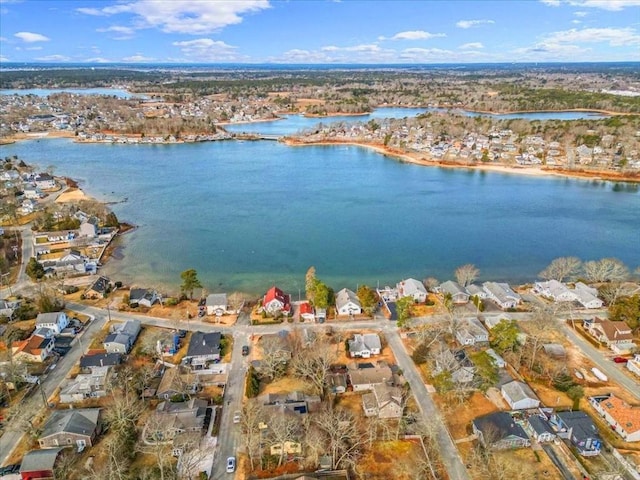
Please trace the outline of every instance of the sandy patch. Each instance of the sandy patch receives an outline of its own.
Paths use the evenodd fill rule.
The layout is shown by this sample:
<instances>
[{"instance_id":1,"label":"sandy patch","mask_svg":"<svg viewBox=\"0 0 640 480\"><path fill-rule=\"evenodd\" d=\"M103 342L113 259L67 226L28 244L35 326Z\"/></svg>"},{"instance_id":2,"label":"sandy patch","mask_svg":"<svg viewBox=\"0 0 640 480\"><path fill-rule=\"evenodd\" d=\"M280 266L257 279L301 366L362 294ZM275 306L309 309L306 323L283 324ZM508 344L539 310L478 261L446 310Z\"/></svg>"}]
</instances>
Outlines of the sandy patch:
<instances>
[{"instance_id":1,"label":"sandy patch","mask_svg":"<svg viewBox=\"0 0 640 480\"><path fill-rule=\"evenodd\" d=\"M91 199L82 190L78 188L79 189L70 189L64 192L58 196L55 201L57 203L68 203L77 202Z\"/></svg>"}]
</instances>

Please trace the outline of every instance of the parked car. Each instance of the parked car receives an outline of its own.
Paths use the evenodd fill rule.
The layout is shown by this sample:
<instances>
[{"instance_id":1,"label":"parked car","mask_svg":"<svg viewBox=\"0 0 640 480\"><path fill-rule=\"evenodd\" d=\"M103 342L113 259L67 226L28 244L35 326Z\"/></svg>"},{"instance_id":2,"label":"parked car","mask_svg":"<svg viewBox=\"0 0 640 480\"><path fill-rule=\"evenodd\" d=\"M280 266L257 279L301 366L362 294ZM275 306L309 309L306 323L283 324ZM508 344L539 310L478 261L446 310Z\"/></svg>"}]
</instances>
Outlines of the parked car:
<instances>
[{"instance_id":1,"label":"parked car","mask_svg":"<svg viewBox=\"0 0 640 480\"><path fill-rule=\"evenodd\" d=\"M21 465L19 464L11 464L13 465L9 465L2 467L0 467L0 476L10 475L11 474L18 473Z\"/></svg>"},{"instance_id":2,"label":"parked car","mask_svg":"<svg viewBox=\"0 0 640 480\"><path fill-rule=\"evenodd\" d=\"M241 418L241 412L239 411L235 411L234 414L233 419L233 423L236 424L240 422Z\"/></svg>"},{"instance_id":3,"label":"parked car","mask_svg":"<svg viewBox=\"0 0 640 480\"><path fill-rule=\"evenodd\" d=\"M229 473L234 473L235 471L236 465L236 461L235 457L228 457L227 459L226 468L226 472Z\"/></svg>"},{"instance_id":4,"label":"parked car","mask_svg":"<svg viewBox=\"0 0 640 480\"><path fill-rule=\"evenodd\" d=\"M619 357L614 357L613 360L616 363L627 363L628 361L628 359L623 357L617 356Z\"/></svg>"},{"instance_id":5,"label":"parked car","mask_svg":"<svg viewBox=\"0 0 640 480\"><path fill-rule=\"evenodd\" d=\"M242 348L242 354L243 356L247 356L249 353L249 346L245 345L243 345Z\"/></svg>"}]
</instances>

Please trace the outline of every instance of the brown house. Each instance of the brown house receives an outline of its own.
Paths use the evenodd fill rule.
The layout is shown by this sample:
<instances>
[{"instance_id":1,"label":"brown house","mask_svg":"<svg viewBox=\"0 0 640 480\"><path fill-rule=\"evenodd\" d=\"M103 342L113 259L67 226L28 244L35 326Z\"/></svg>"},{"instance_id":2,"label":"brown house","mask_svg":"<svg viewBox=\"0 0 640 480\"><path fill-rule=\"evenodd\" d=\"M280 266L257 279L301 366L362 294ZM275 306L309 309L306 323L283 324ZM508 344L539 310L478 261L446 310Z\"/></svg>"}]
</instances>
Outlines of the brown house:
<instances>
[{"instance_id":1,"label":"brown house","mask_svg":"<svg viewBox=\"0 0 640 480\"><path fill-rule=\"evenodd\" d=\"M593 320L585 321L584 326L587 331L597 340L609 346L613 344L627 343L633 340L632 330L624 321L613 321L596 317Z\"/></svg>"},{"instance_id":2,"label":"brown house","mask_svg":"<svg viewBox=\"0 0 640 480\"><path fill-rule=\"evenodd\" d=\"M100 431L100 408L94 408L92 409L82 409L60 410L54 411L44 427L43 431L38 440L41 448L48 448L70 446L74 446L81 450L87 446L92 447Z\"/></svg>"}]
</instances>

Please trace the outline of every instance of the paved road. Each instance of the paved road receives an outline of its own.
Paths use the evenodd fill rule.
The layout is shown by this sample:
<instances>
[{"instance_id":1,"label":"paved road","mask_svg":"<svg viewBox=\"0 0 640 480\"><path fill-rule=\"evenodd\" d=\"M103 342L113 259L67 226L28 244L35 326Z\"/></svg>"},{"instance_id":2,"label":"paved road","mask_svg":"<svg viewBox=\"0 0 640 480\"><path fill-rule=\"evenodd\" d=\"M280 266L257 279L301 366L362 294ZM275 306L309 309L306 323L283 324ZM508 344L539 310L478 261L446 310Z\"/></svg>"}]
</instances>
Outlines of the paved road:
<instances>
[{"instance_id":1,"label":"paved road","mask_svg":"<svg viewBox=\"0 0 640 480\"><path fill-rule=\"evenodd\" d=\"M418 371L403 344L397 331L389 329L385 331L388 344L393 351L398 365L402 370L405 378L408 382L425 419L433 419L437 430L438 446L445 467L451 479L460 480L466 480L470 478L457 449L433 401L430 396Z\"/></svg>"},{"instance_id":2,"label":"paved road","mask_svg":"<svg viewBox=\"0 0 640 480\"><path fill-rule=\"evenodd\" d=\"M543 444L542 448L547 455L550 459L553 464L558 468L562 475L565 480L574 480L574 476L562 461L554 450L552 445L548 444Z\"/></svg>"},{"instance_id":3,"label":"paved road","mask_svg":"<svg viewBox=\"0 0 640 480\"><path fill-rule=\"evenodd\" d=\"M72 367L78 363L79 359L93 338L101 329L105 324L106 320L102 312L92 320L89 325L73 344L71 350L57 362L56 367L45 375L46 377L42 382L42 388L47 399L52 395L66 377ZM0 439L0 464L4 464L7 460L13 450L18 444L24 433L12 427L11 422L8 422L7 428ZM44 407L42 394L39 390L35 390L23 403L24 411L36 411Z\"/></svg>"},{"instance_id":4,"label":"paved road","mask_svg":"<svg viewBox=\"0 0 640 480\"><path fill-rule=\"evenodd\" d=\"M619 370L620 366L607 358L596 348L568 326L563 324L561 328L571 342L577 346L584 353L586 357L591 359L603 373L607 375L609 379L617 383L627 389L636 399L640 400L640 383L629 377Z\"/></svg>"}]
</instances>

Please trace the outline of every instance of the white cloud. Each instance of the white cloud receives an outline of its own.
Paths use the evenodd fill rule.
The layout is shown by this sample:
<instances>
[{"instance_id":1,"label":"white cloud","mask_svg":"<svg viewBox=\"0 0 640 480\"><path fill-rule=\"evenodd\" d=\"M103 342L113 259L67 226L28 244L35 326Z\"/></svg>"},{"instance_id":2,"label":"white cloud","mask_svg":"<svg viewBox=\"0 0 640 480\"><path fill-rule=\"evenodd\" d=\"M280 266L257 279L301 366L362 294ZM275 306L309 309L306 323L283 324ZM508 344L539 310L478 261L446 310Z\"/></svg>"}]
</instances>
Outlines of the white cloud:
<instances>
[{"instance_id":1,"label":"white cloud","mask_svg":"<svg viewBox=\"0 0 640 480\"><path fill-rule=\"evenodd\" d=\"M135 29L130 27L114 25L106 28L101 28L97 29L98 32L105 33L114 33L118 35L112 38L118 40L122 40L131 39L135 34Z\"/></svg>"},{"instance_id":2,"label":"white cloud","mask_svg":"<svg viewBox=\"0 0 640 480\"><path fill-rule=\"evenodd\" d=\"M326 46L321 48L322 51L329 52L358 52L377 53L382 50L378 45L374 44L363 44L359 45L346 47Z\"/></svg>"},{"instance_id":3,"label":"white cloud","mask_svg":"<svg viewBox=\"0 0 640 480\"><path fill-rule=\"evenodd\" d=\"M92 57L94 58L89 58L85 60L85 62L90 63L111 63L111 60L101 57Z\"/></svg>"},{"instance_id":4,"label":"white cloud","mask_svg":"<svg viewBox=\"0 0 640 480\"><path fill-rule=\"evenodd\" d=\"M513 51L517 59L526 61L530 60L541 61L550 60L554 61L561 60L573 60L579 56L588 52L590 50L574 45L565 45L541 42L531 47L520 48Z\"/></svg>"},{"instance_id":5,"label":"white cloud","mask_svg":"<svg viewBox=\"0 0 640 480\"><path fill-rule=\"evenodd\" d=\"M574 15L578 17L584 17L588 15L588 12L584 11L578 11L574 12Z\"/></svg>"},{"instance_id":6,"label":"white cloud","mask_svg":"<svg viewBox=\"0 0 640 480\"><path fill-rule=\"evenodd\" d=\"M215 41L209 38L202 38L194 40L173 42L172 45L179 47L184 55L192 61L195 60L201 62L228 61L239 61L246 58L237 54L237 47L229 45L222 41Z\"/></svg>"},{"instance_id":7,"label":"white cloud","mask_svg":"<svg viewBox=\"0 0 640 480\"><path fill-rule=\"evenodd\" d=\"M399 55L402 60L409 62L418 62L445 61L451 61L455 55L453 51L435 48L430 49L422 48L409 48L403 50Z\"/></svg>"},{"instance_id":8,"label":"white cloud","mask_svg":"<svg viewBox=\"0 0 640 480\"><path fill-rule=\"evenodd\" d=\"M456 26L460 28L465 29L471 28L476 26L492 24L496 23L492 20L483 19L479 19L477 20L461 20L456 23Z\"/></svg>"},{"instance_id":9,"label":"white cloud","mask_svg":"<svg viewBox=\"0 0 640 480\"><path fill-rule=\"evenodd\" d=\"M155 60L155 58L149 57L147 57L139 53L134 55L122 58L123 63L124 62L135 63L141 63L153 61Z\"/></svg>"},{"instance_id":10,"label":"white cloud","mask_svg":"<svg viewBox=\"0 0 640 480\"><path fill-rule=\"evenodd\" d=\"M484 47L483 43L477 42L472 42L461 45L459 48L462 50L472 50L483 49Z\"/></svg>"},{"instance_id":11,"label":"white cloud","mask_svg":"<svg viewBox=\"0 0 640 480\"><path fill-rule=\"evenodd\" d=\"M572 29L565 31L554 32L549 35L545 36L544 41L549 44L589 43L607 43L611 46L617 47L619 46L636 45L640 46L640 37L634 28L587 28L585 29Z\"/></svg>"},{"instance_id":12,"label":"white cloud","mask_svg":"<svg viewBox=\"0 0 640 480\"><path fill-rule=\"evenodd\" d=\"M49 38L43 35L38 33L28 32L19 32L13 35L27 43L40 42L45 42L50 40Z\"/></svg>"},{"instance_id":13,"label":"white cloud","mask_svg":"<svg viewBox=\"0 0 640 480\"><path fill-rule=\"evenodd\" d=\"M9 58L5 56L1 55L0 56L0 62L9 62Z\"/></svg>"},{"instance_id":14,"label":"white cloud","mask_svg":"<svg viewBox=\"0 0 640 480\"><path fill-rule=\"evenodd\" d=\"M36 58L35 60L39 61L50 62L65 62L70 60L70 57L68 57L64 55L56 54L52 54L54 55L50 55Z\"/></svg>"},{"instance_id":15,"label":"white cloud","mask_svg":"<svg viewBox=\"0 0 640 480\"><path fill-rule=\"evenodd\" d=\"M8 40L6 37L0 37L0 41L4 42Z\"/></svg>"},{"instance_id":16,"label":"white cloud","mask_svg":"<svg viewBox=\"0 0 640 480\"><path fill-rule=\"evenodd\" d=\"M376 44L361 44L350 46L340 46L332 45L324 46L317 50L296 49L292 49L277 57L270 57L267 61L279 63L284 63L288 62L293 63L388 63L397 62L397 52L392 49L383 48Z\"/></svg>"},{"instance_id":17,"label":"white cloud","mask_svg":"<svg viewBox=\"0 0 640 480\"><path fill-rule=\"evenodd\" d=\"M35 46L31 47L26 47L25 50L32 51L36 51L41 50L44 48L41 46Z\"/></svg>"},{"instance_id":18,"label":"white cloud","mask_svg":"<svg viewBox=\"0 0 640 480\"><path fill-rule=\"evenodd\" d=\"M431 33L426 31L418 30L410 31L399 32L389 39L394 40L424 40L434 38L442 37L446 37L446 34L442 33Z\"/></svg>"},{"instance_id":19,"label":"white cloud","mask_svg":"<svg viewBox=\"0 0 640 480\"><path fill-rule=\"evenodd\" d=\"M562 5L568 5L578 7L595 8L612 11L619 11L625 8L636 7L640 6L640 0L541 0L541 2L547 5L555 7Z\"/></svg>"},{"instance_id":20,"label":"white cloud","mask_svg":"<svg viewBox=\"0 0 640 480\"><path fill-rule=\"evenodd\" d=\"M574 19L574 20L571 21L572 24L581 24L582 22L582 21Z\"/></svg>"},{"instance_id":21,"label":"white cloud","mask_svg":"<svg viewBox=\"0 0 640 480\"><path fill-rule=\"evenodd\" d=\"M242 22L242 14L256 12L270 7L268 0L252 0L236 1L230 0L208 1L180 0L139 0L127 3L121 3L99 9L95 8L79 8L75 10L80 13L97 16L107 16L125 13L133 14L138 28L157 28L167 33L180 33L197 35L210 33L221 29L229 25L237 24Z\"/></svg>"}]
</instances>

